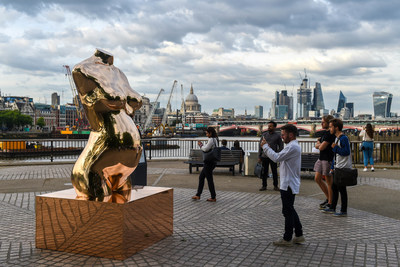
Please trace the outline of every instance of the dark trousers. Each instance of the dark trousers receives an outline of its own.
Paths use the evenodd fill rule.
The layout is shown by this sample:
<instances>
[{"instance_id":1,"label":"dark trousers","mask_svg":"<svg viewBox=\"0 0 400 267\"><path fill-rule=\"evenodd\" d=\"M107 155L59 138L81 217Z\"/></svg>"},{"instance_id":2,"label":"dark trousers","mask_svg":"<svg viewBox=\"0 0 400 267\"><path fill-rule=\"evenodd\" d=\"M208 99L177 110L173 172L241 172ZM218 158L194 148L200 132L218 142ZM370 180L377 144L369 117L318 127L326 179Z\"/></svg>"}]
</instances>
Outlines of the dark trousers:
<instances>
[{"instance_id":1,"label":"dark trousers","mask_svg":"<svg viewBox=\"0 0 400 267\"><path fill-rule=\"evenodd\" d=\"M294 207L295 194L293 194L291 189L289 186L287 191L283 190L280 190L282 203L282 212L285 218L285 232L283 238L284 240L289 241L292 239L293 231L294 228L295 230L295 236L299 237L303 235L302 226L298 215Z\"/></svg>"},{"instance_id":2,"label":"dark trousers","mask_svg":"<svg viewBox=\"0 0 400 267\"><path fill-rule=\"evenodd\" d=\"M199 196L201 196L203 190L205 177L206 179L207 177L208 187L210 191L211 197L212 198L216 198L215 185L214 187L213 176L213 170L214 170L216 166L216 162L211 162L205 161L204 164L204 166L199 176L199 181L197 193L196 195Z\"/></svg>"},{"instance_id":3,"label":"dark trousers","mask_svg":"<svg viewBox=\"0 0 400 267\"><path fill-rule=\"evenodd\" d=\"M273 184L275 188L276 186L277 188L278 184L277 163L273 162L271 159L267 158L261 158L263 167L264 168L264 172L262 176L262 185L263 187L267 187L267 182L269 167L270 164L271 168L271 169L273 177Z\"/></svg>"},{"instance_id":4,"label":"dark trousers","mask_svg":"<svg viewBox=\"0 0 400 267\"><path fill-rule=\"evenodd\" d=\"M347 212L348 198L347 193L346 186L339 186L333 183L332 186L333 196L331 208L335 210L338 202L338 197L340 191L341 201L341 212Z\"/></svg>"}]
</instances>

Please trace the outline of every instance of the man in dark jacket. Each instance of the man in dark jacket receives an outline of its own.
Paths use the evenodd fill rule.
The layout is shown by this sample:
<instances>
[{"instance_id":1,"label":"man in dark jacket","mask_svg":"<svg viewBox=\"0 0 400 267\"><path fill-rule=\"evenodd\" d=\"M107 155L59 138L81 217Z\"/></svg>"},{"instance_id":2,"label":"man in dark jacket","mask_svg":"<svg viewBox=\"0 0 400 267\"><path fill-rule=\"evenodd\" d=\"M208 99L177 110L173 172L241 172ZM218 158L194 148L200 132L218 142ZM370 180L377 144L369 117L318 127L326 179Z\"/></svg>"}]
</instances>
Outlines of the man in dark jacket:
<instances>
[{"instance_id":1,"label":"man in dark jacket","mask_svg":"<svg viewBox=\"0 0 400 267\"><path fill-rule=\"evenodd\" d=\"M279 191L278 183L277 164L268 158L268 157L260 147L259 152L259 157L258 161L263 164L264 171L262 177L262 186L259 190L264 192L267 188L267 182L269 166L270 164L273 177L273 183L275 191ZM277 122L273 121L269 121L267 125L267 131L263 132L262 135L261 140L264 138L267 142L269 146L272 150L276 152L280 152L283 148L283 143L280 134L276 133Z\"/></svg>"}]
</instances>

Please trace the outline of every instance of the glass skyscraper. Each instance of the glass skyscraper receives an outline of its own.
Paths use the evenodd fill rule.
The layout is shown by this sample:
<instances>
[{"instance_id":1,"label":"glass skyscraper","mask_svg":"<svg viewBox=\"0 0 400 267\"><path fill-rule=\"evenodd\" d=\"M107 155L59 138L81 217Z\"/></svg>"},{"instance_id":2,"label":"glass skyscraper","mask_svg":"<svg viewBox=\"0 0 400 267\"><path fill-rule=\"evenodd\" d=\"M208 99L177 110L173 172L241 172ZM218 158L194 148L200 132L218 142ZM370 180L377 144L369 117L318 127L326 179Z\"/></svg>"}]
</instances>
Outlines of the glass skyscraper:
<instances>
[{"instance_id":1,"label":"glass skyscraper","mask_svg":"<svg viewBox=\"0 0 400 267\"><path fill-rule=\"evenodd\" d=\"M257 105L259 106L255 106L255 117L259 119L263 118L263 106Z\"/></svg>"},{"instance_id":2,"label":"glass skyscraper","mask_svg":"<svg viewBox=\"0 0 400 267\"><path fill-rule=\"evenodd\" d=\"M318 111L318 113L321 109L325 109L324 102L321 85L320 83L316 82L314 90L313 105L313 110Z\"/></svg>"},{"instance_id":3,"label":"glass skyscraper","mask_svg":"<svg viewBox=\"0 0 400 267\"><path fill-rule=\"evenodd\" d=\"M337 113L340 113L341 109L345 107L346 105L347 99L342 92L341 90L340 92L338 104Z\"/></svg>"},{"instance_id":4,"label":"glass skyscraper","mask_svg":"<svg viewBox=\"0 0 400 267\"><path fill-rule=\"evenodd\" d=\"M374 115L376 117L384 117L382 118L390 117L391 109L391 105L393 96L391 93L387 93L387 92L382 91L380 92L374 92L373 95Z\"/></svg>"}]
</instances>

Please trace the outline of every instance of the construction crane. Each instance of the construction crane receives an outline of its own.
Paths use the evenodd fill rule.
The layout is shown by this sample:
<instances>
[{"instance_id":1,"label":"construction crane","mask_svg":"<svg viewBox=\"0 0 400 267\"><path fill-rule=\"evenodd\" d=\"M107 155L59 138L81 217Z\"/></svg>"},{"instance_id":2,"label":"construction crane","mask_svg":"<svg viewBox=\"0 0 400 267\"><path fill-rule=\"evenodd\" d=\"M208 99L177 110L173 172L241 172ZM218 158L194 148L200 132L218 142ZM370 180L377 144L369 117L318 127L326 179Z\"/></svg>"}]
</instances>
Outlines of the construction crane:
<instances>
[{"instance_id":1,"label":"construction crane","mask_svg":"<svg viewBox=\"0 0 400 267\"><path fill-rule=\"evenodd\" d=\"M143 129L145 132L148 128L152 120L152 118L154 114L156 105L155 104L151 106L151 109L144 125ZM160 96L163 91L164 93L164 89L160 88L162 89L160 90L156 99L154 103L157 103Z\"/></svg>"},{"instance_id":2,"label":"construction crane","mask_svg":"<svg viewBox=\"0 0 400 267\"><path fill-rule=\"evenodd\" d=\"M185 104L183 90L183 86L181 83L181 101L182 101L181 105L182 121L182 129L184 128L185 120L185 108L186 110Z\"/></svg>"},{"instance_id":3,"label":"construction crane","mask_svg":"<svg viewBox=\"0 0 400 267\"><path fill-rule=\"evenodd\" d=\"M67 65L63 65L66 71L65 76L68 78L72 93L73 99L73 104L74 104L76 109L79 122L78 125L83 122L83 115L81 111L81 108L79 100L79 96L73 80L71 71L69 66Z\"/></svg>"},{"instance_id":4,"label":"construction crane","mask_svg":"<svg viewBox=\"0 0 400 267\"><path fill-rule=\"evenodd\" d=\"M172 95L175 87L176 87L177 83L177 80L175 80L172 86L169 98L167 105L167 107L163 115L163 117L161 123L161 124L165 126L167 121L167 115L168 111L171 111L171 103L170 105Z\"/></svg>"}]
</instances>

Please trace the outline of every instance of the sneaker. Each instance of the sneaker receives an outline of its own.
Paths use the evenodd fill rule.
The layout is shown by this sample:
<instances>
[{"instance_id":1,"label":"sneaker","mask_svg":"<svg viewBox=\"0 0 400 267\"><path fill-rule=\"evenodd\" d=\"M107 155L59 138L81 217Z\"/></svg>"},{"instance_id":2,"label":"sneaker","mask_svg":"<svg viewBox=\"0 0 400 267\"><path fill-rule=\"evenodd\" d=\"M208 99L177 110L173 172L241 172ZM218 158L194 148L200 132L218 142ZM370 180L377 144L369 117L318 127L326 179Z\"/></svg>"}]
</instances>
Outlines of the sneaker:
<instances>
[{"instance_id":1,"label":"sneaker","mask_svg":"<svg viewBox=\"0 0 400 267\"><path fill-rule=\"evenodd\" d=\"M328 207L322 210L323 213L331 214L334 214L335 212L335 210L330 208L331 207Z\"/></svg>"},{"instance_id":2,"label":"sneaker","mask_svg":"<svg viewBox=\"0 0 400 267\"><path fill-rule=\"evenodd\" d=\"M367 170L366 166L363 170L365 173Z\"/></svg>"},{"instance_id":3,"label":"sneaker","mask_svg":"<svg viewBox=\"0 0 400 267\"><path fill-rule=\"evenodd\" d=\"M297 236L292 239L292 243L297 244L301 244L305 242L305 239L303 235L298 237Z\"/></svg>"},{"instance_id":4,"label":"sneaker","mask_svg":"<svg viewBox=\"0 0 400 267\"><path fill-rule=\"evenodd\" d=\"M337 212L333 214L333 216L338 217L346 217L347 216L347 212Z\"/></svg>"},{"instance_id":5,"label":"sneaker","mask_svg":"<svg viewBox=\"0 0 400 267\"><path fill-rule=\"evenodd\" d=\"M291 241L287 241L282 238L278 240L273 242L273 245L278 246L282 246L289 247L293 246L293 242Z\"/></svg>"},{"instance_id":6,"label":"sneaker","mask_svg":"<svg viewBox=\"0 0 400 267\"><path fill-rule=\"evenodd\" d=\"M261 191L266 191L267 190L266 187L262 187L258 190Z\"/></svg>"},{"instance_id":7,"label":"sneaker","mask_svg":"<svg viewBox=\"0 0 400 267\"><path fill-rule=\"evenodd\" d=\"M320 204L319 205L320 208L324 209L328 203L328 202L327 198L325 201Z\"/></svg>"},{"instance_id":8,"label":"sneaker","mask_svg":"<svg viewBox=\"0 0 400 267\"><path fill-rule=\"evenodd\" d=\"M371 167L371 172L374 172L374 167Z\"/></svg>"},{"instance_id":9,"label":"sneaker","mask_svg":"<svg viewBox=\"0 0 400 267\"><path fill-rule=\"evenodd\" d=\"M330 208L330 204L326 203L324 206L320 206L319 209L319 210L323 210L327 208Z\"/></svg>"}]
</instances>

